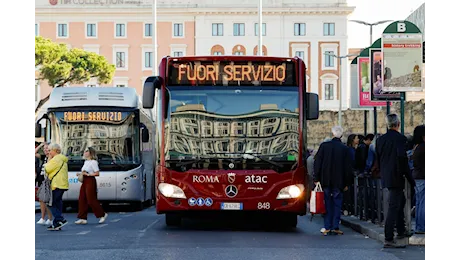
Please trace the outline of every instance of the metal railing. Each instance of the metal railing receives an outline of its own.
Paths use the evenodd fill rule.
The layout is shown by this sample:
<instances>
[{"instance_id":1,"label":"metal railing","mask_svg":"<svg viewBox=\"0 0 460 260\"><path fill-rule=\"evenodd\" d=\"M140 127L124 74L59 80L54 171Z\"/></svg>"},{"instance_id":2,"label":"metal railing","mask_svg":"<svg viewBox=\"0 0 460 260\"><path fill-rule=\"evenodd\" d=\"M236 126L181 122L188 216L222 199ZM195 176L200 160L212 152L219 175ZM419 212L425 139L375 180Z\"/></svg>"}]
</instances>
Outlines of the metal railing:
<instances>
[{"instance_id":1,"label":"metal railing","mask_svg":"<svg viewBox=\"0 0 460 260\"><path fill-rule=\"evenodd\" d=\"M366 221L370 221L375 224L383 226L385 222L386 213L388 208L388 189L382 187L380 178L374 178L369 174L355 174L353 183L347 192L344 193L344 198L342 210L344 215L351 215L357 217L361 220ZM406 228L411 229L411 187L406 179L405 190L406 201L405 206L405 212Z\"/></svg>"}]
</instances>

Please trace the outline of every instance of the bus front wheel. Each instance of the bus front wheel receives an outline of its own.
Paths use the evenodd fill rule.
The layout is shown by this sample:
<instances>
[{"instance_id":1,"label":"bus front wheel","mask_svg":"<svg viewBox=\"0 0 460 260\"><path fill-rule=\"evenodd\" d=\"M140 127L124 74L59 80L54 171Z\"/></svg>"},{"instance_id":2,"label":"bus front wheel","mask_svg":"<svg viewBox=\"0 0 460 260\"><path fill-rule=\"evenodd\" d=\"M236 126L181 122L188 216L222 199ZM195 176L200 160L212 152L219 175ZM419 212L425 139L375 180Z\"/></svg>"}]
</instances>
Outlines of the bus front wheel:
<instances>
[{"instance_id":1,"label":"bus front wheel","mask_svg":"<svg viewBox=\"0 0 460 260\"><path fill-rule=\"evenodd\" d=\"M296 214L289 214L284 216L284 221L281 223L285 223L287 227L291 228L295 228L297 227L298 219Z\"/></svg>"},{"instance_id":2,"label":"bus front wheel","mask_svg":"<svg viewBox=\"0 0 460 260\"><path fill-rule=\"evenodd\" d=\"M180 226L181 224L182 219L180 215L179 214L171 213L166 213L165 215L166 221L166 225L169 226Z\"/></svg>"}]
</instances>

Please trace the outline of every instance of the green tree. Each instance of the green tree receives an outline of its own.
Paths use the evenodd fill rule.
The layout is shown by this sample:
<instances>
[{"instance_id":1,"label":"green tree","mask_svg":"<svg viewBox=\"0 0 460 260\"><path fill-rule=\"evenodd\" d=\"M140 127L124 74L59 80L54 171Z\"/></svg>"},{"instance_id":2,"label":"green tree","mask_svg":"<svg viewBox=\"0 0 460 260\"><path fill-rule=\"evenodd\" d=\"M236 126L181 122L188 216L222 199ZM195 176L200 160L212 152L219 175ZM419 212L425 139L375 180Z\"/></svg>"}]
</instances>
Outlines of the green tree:
<instances>
[{"instance_id":1,"label":"green tree","mask_svg":"<svg viewBox=\"0 0 460 260\"><path fill-rule=\"evenodd\" d=\"M38 80L46 80L51 88L59 87L63 87L67 84L80 84L88 81L92 78L97 78L98 84L106 84L112 81L115 71L115 65L109 64L105 57L92 52L88 52L81 49L75 48L68 50L66 44L57 44L48 39L40 37L35 37L35 65L39 70L39 75ZM50 95L40 100L35 112L37 112L42 107L45 102L49 100Z\"/></svg>"}]
</instances>

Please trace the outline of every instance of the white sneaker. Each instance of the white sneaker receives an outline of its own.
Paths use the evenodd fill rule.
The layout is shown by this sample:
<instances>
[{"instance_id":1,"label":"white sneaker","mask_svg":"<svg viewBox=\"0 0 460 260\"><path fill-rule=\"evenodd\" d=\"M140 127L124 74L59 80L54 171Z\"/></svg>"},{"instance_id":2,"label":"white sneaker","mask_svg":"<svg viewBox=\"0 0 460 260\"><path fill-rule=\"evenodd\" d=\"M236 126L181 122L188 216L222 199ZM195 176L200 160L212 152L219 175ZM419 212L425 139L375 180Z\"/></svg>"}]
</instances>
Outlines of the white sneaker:
<instances>
[{"instance_id":1,"label":"white sneaker","mask_svg":"<svg viewBox=\"0 0 460 260\"><path fill-rule=\"evenodd\" d=\"M83 219L77 219L79 220L75 221L75 224L84 224L82 225L87 224L87 220Z\"/></svg>"},{"instance_id":2,"label":"white sneaker","mask_svg":"<svg viewBox=\"0 0 460 260\"><path fill-rule=\"evenodd\" d=\"M44 225L45 225L46 222L45 221L43 218L39 218L41 219L37 222L37 224Z\"/></svg>"},{"instance_id":3,"label":"white sneaker","mask_svg":"<svg viewBox=\"0 0 460 260\"><path fill-rule=\"evenodd\" d=\"M46 219L45 225L52 225L53 223L53 221L49 219L47 221Z\"/></svg>"},{"instance_id":4,"label":"white sneaker","mask_svg":"<svg viewBox=\"0 0 460 260\"><path fill-rule=\"evenodd\" d=\"M104 223L106 219L108 216L108 215L106 212L104 216L100 218L99 223L100 224Z\"/></svg>"}]
</instances>

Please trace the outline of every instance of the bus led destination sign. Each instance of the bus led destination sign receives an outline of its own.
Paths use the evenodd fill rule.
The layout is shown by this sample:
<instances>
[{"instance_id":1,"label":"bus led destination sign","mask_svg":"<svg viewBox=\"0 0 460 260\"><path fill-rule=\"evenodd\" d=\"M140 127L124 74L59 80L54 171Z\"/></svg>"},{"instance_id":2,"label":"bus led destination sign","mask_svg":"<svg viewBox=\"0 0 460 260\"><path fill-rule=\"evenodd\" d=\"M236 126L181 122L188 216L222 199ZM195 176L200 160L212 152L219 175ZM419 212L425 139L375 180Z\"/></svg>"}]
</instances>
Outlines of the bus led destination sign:
<instances>
[{"instance_id":1,"label":"bus led destination sign","mask_svg":"<svg viewBox=\"0 0 460 260\"><path fill-rule=\"evenodd\" d=\"M296 86L296 67L294 61L232 61L224 60L222 61L194 61L190 62L178 61L171 61L168 65L168 76L167 85L178 86L208 85L221 86L231 85L248 86L264 85L269 86Z\"/></svg>"},{"instance_id":2,"label":"bus led destination sign","mask_svg":"<svg viewBox=\"0 0 460 260\"><path fill-rule=\"evenodd\" d=\"M224 81L274 81L283 82L286 77L286 65L224 65L223 70L224 74L220 73L220 65L213 65L215 64L205 65L191 66L188 64L183 64L179 66L179 81L183 79L183 77L187 77L187 80L192 80L219 81L222 74Z\"/></svg>"},{"instance_id":3,"label":"bus led destination sign","mask_svg":"<svg viewBox=\"0 0 460 260\"><path fill-rule=\"evenodd\" d=\"M73 112L64 112L63 119L65 121L72 122L72 121L76 122L81 121L98 121L115 122L119 122L123 120L123 117L122 112L94 112L90 111L80 112L75 112L71 111Z\"/></svg>"}]
</instances>

